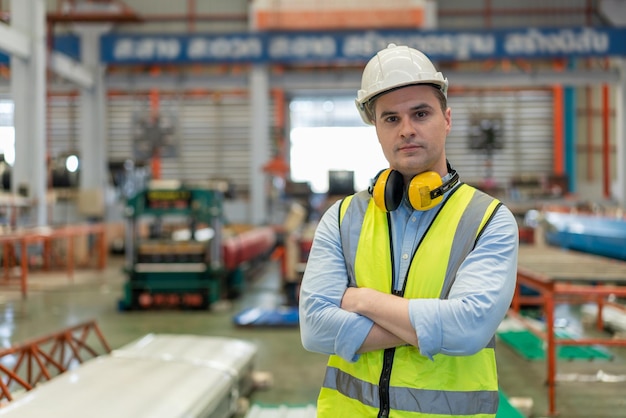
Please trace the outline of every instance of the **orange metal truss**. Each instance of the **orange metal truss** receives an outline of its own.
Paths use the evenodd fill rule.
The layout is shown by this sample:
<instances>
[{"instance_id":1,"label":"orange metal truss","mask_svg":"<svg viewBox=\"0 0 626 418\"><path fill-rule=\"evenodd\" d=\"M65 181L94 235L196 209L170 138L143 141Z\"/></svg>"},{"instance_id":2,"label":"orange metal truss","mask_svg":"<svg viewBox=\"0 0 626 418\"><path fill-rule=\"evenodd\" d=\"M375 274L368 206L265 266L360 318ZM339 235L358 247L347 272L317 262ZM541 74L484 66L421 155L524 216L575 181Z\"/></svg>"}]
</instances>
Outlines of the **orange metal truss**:
<instances>
[{"instance_id":1,"label":"orange metal truss","mask_svg":"<svg viewBox=\"0 0 626 418\"><path fill-rule=\"evenodd\" d=\"M0 351L0 405L13 400L13 393L24 390L28 391L34 388L37 384L50 379L85 361L103 354L112 352L95 321L88 321L52 334L31 340Z\"/></svg>"}]
</instances>

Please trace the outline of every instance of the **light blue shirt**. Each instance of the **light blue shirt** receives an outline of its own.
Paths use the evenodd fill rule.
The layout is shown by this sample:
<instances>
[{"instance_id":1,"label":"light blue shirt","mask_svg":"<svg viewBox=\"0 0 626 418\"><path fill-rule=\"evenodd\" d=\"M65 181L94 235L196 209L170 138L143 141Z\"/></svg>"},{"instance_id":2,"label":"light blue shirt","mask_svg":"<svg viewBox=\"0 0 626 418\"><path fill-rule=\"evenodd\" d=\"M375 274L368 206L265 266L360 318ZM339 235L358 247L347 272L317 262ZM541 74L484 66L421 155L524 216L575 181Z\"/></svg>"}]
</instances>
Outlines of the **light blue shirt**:
<instances>
[{"instance_id":1,"label":"light blue shirt","mask_svg":"<svg viewBox=\"0 0 626 418\"><path fill-rule=\"evenodd\" d=\"M439 353L450 355L472 355L488 344L509 307L515 289L519 238L517 222L508 208L501 206L487 226L477 242L476 246L460 266L448 299L410 299L408 315L417 335L420 353L430 358ZM317 228L301 286L299 305L301 336L303 345L307 350L327 354L336 354L349 361L356 361L359 357L357 352L374 324L369 318L340 309L340 304L348 282L348 278L340 240L339 225L339 202L335 202L323 215ZM411 261L411 256L437 211L437 207L427 211L414 211L406 200L391 215L394 262L394 289L401 289Z\"/></svg>"}]
</instances>

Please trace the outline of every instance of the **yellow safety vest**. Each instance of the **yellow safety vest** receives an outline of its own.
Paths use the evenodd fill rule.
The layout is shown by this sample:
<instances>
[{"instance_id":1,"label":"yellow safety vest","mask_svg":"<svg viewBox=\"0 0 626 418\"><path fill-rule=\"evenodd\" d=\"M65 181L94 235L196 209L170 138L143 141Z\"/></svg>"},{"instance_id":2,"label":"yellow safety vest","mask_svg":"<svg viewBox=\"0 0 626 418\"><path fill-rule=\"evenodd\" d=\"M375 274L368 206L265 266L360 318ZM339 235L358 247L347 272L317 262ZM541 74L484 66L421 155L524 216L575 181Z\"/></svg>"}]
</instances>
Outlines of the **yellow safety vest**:
<instances>
[{"instance_id":1,"label":"yellow safety vest","mask_svg":"<svg viewBox=\"0 0 626 418\"><path fill-rule=\"evenodd\" d=\"M349 362L336 355L329 357L325 380L318 399L318 418L333 417L384 417L399 418L430 417L437 418L458 416L480 418L495 417L498 406L498 384L495 357L495 339L477 354L467 356L451 356L438 354L431 360L421 354L417 348L409 345L362 354L356 362ZM446 298L460 264L473 247L481 232L500 204L497 200L463 183L437 208L430 209L439 211L414 254L405 283L404 298ZM359 287L369 287L385 293L392 293L392 258L388 215L377 207L365 192L345 198L340 210L342 243L350 280Z\"/></svg>"}]
</instances>

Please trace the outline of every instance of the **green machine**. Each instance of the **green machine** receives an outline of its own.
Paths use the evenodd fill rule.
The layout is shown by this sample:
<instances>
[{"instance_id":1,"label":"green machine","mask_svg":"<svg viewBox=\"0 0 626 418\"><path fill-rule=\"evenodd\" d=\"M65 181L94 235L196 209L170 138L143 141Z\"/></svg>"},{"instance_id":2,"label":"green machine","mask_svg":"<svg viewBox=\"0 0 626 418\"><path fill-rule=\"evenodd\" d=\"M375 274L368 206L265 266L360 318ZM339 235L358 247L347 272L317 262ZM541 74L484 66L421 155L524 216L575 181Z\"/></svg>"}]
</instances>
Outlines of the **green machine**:
<instances>
[{"instance_id":1,"label":"green machine","mask_svg":"<svg viewBox=\"0 0 626 418\"><path fill-rule=\"evenodd\" d=\"M173 188L147 188L127 200L125 211L126 222L125 269L128 279L124 286L124 298L118 303L121 310L179 307L193 309L205 309L221 298L227 276L222 259L223 193L218 190L180 186Z\"/></svg>"}]
</instances>

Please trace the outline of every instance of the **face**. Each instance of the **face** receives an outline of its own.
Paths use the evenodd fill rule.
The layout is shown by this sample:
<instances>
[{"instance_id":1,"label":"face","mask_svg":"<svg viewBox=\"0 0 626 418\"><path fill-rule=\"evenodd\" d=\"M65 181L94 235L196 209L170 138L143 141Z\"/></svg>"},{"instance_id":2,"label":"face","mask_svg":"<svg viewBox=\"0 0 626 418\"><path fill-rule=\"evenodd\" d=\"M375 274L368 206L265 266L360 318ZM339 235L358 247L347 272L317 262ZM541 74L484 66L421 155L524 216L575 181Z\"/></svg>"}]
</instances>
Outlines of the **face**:
<instances>
[{"instance_id":1,"label":"face","mask_svg":"<svg viewBox=\"0 0 626 418\"><path fill-rule=\"evenodd\" d=\"M413 85L394 90L377 98L374 107L375 118L374 122L378 138L385 156L392 168L402 173L406 182L415 175L427 171L436 171L442 176L447 173L445 150L445 141L451 127L451 112L449 108L443 112L433 87L425 85Z\"/></svg>"}]
</instances>

